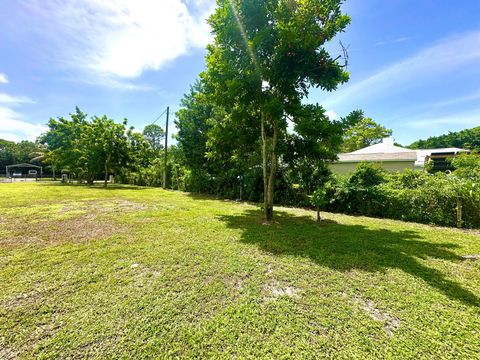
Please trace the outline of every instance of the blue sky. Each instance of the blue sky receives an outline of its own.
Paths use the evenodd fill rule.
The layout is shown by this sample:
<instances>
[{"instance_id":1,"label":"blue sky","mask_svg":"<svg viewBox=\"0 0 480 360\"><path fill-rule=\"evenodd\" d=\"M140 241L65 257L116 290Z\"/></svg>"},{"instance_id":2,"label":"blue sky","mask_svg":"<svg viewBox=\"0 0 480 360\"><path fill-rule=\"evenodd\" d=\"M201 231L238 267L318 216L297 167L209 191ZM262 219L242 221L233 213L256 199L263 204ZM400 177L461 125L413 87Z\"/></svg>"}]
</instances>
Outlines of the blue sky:
<instances>
[{"instance_id":1,"label":"blue sky","mask_svg":"<svg viewBox=\"0 0 480 360\"><path fill-rule=\"evenodd\" d=\"M214 10L213 0L41 0L0 1L0 138L13 140L34 139L44 130L49 117L65 116L77 106L90 115L107 115L119 121L127 117L130 123L140 130L155 119L168 105L175 111L181 98L204 66L205 45L212 39L204 19ZM349 0L343 8L352 18L352 24L328 46L333 54L339 51L338 39L349 46L350 81L331 94L313 90L309 101L321 103L332 116L342 116L357 108L363 109L366 115L394 130L394 138L405 145L417 139L480 125L480 0Z\"/></svg>"}]
</instances>

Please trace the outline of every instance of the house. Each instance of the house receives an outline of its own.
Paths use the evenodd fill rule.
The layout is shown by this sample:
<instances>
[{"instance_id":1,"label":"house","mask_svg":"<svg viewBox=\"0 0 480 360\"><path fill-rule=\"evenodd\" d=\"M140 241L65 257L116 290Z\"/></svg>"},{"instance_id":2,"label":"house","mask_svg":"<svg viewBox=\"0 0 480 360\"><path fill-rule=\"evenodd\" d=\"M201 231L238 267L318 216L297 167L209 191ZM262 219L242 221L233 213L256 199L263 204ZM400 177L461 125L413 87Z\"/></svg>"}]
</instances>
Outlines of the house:
<instances>
[{"instance_id":1,"label":"house","mask_svg":"<svg viewBox=\"0 0 480 360\"><path fill-rule=\"evenodd\" d=\"M416 169L423 170L426 162L431 158L434 162L434 170L446 170L448 166L447 158L455 156L459 152L465 151L459 148L429 149L415 150L401 147L394 144L393 138L384 138L381 143L369 146L350 153L343 153L338 155L338 160L331 165L331 169L333 173L341 175L346 175L354 171L359 163L365 162L374 163L379 163L386 170L391 172L402 171L406 169Z\"/></svg>"}]
</instances>

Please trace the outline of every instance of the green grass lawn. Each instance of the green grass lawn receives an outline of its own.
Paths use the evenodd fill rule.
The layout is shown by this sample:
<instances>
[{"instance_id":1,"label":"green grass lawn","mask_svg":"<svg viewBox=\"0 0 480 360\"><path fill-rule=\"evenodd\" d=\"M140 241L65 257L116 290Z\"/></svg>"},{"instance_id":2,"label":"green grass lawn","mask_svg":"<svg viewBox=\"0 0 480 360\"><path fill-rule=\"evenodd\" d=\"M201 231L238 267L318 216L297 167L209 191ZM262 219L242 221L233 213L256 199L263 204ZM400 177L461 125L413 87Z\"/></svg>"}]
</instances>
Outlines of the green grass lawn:
<instances>
[{"instance_id":1,"label":"green grass lawn","mask_svg":"<svg viewBox=\"0 0 480 360\"><path fill-rule=\"evenodd\" d=\"M316 224L314 212L296 209L276 208L277 223L270 226L262 225L259 209L251 205L211 199L184 193L158 189L115 186L111 188L28 183L0 184L0 358L150 358L183 357L356 358L478 358L480 353L480 260L464 260L463 255L480 254L480 237L479 233L385 220L329 214L322 224Z\"/></svg>"}]
</instances>

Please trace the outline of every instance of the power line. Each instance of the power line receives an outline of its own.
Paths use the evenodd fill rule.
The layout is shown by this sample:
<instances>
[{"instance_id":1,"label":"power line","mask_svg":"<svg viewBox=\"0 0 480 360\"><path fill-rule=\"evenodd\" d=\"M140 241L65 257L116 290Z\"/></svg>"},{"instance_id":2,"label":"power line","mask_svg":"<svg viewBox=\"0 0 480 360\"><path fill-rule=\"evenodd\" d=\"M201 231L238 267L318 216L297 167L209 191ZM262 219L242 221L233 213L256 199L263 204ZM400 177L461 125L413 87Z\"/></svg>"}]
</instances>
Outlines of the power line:
<instances>
[{"instance_id":1,"label":"power line","mask_svg":"<svg viewBox=\"0 0 480 360\"><path fill-rule=\"evenodd\" d=\"M167 183L167 163L168 143L168 133L169 113L169 106L167 106L167 108L153 121L151 125L155 124L166 112L165 136L164 159L164 165L163 184L163 188L166 189Z\"/></svg>"},{"instance_id":2,"label":"power line","mask_svg":"<svg viewBox=\"0 0 480 360\"><path fill-rule=\"evenodd\" d=\"M167 112L168 108L167 106L167 109L166 109L152 122L152 126L154 124Z\"/></svg>"}]
</instances>

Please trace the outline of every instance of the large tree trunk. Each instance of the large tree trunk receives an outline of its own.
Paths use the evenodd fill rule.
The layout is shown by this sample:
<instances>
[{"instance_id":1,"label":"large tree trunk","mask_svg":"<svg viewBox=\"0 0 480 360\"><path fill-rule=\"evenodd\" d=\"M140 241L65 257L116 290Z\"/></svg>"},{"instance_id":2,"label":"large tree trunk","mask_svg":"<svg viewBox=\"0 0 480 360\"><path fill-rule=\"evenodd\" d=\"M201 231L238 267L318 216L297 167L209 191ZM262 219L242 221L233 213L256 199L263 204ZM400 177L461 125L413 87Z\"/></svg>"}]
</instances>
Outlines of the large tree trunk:
<instances>
[{"instance_id":1,"label":"large tree trunk","mask_svg":"<svg viewBox=\"0 0 480 360\"><path fill-rule=\"evenodd\" d=\"M278 141L278 125L275 121L273 124L273 136L269 137L266 130L266 118L267 114L262 113L261 121L262 143L263 176L264 186L264 216L267 223L271 222L273 218L274 187L277 164L276 146Z\"/></svg>"}]
</instances>

